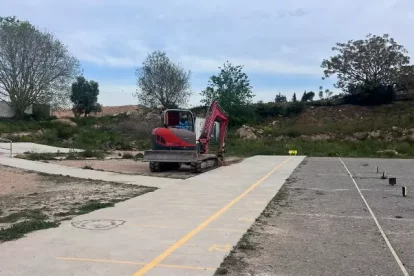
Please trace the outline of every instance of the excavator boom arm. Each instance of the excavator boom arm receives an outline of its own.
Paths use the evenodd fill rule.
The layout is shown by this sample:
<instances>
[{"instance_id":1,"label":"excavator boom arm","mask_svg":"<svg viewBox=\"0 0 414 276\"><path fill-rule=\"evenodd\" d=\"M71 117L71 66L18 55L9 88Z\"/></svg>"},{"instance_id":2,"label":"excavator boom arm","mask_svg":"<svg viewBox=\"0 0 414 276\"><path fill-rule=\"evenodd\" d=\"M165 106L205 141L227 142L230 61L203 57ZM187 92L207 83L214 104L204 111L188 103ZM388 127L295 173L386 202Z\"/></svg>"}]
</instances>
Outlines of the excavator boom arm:
<instances>
[{"instance_id":1,"label":"excavator boom arm","mask_svg":"<svg viewBox=\"0 0 414 276\"><path fill-rule=\"evenodd\" d=\"M218 152L219 156L222 155L224 148L224 143L226 135L228 122L229 119L227 115L218 103L218 102L214 101L209 108L203 128L200 135L199 141L201 145L201 153L207 154L209 147L208 147L211 134L215 121L220 121L220 141L219 148Z\"/></svg>"}]
</instances>

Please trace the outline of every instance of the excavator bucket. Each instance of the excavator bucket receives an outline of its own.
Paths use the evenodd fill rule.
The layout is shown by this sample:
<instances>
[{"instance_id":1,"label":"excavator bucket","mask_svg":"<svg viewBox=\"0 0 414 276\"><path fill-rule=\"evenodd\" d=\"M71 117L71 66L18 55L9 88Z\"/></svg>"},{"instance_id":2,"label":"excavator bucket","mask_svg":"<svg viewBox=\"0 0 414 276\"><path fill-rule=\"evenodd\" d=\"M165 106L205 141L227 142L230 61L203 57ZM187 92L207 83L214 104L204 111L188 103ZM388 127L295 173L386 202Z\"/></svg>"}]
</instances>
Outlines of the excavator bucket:
<instances>
[{"instance_id":1,"label":"excavator bucket","mask_svg":"<svg viewBox=\"0 0 414 276\"><path fill-rule=\"evenodd\" d=\"M196 162L198 158L198 154L197 151L183 150L148 150L144 152L144 157L143 161L148 162L163 162L184 163L189 163Z\"/></svg>"}]
</instances>

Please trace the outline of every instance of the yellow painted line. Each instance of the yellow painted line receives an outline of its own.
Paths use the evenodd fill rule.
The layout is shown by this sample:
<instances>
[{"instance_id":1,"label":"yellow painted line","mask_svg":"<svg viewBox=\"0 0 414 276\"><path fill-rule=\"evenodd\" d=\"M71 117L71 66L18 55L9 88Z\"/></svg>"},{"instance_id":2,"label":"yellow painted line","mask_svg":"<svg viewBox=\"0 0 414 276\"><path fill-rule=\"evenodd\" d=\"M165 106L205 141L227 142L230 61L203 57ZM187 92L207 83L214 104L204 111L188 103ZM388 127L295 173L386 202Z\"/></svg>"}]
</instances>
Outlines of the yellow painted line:
<instances>
[{"instance_id":1,"label":"yellow painted line","mask_svg":"<svg viewBox=\"0 0 414 276\"><path fill-rule=\"evenodd\" d=\"M153 228L174 229L186 229L186 227L175 226L161 225L156 225L138 224L130 224L128 225L139 227ZM205 228L205 230L217 231L234 232L238 232L243 233L246 231L242 230L235 229L219 228Z\"/></svg>"},{"instance_id":2,"label":"yellow painted line","mask_svg":"<svg viewBox=\"0 0 414 276\"><path fill-rule=\"evenodd\" d=\"M158 265L172 253L183 245L194 236L205 228L213 221L219 217L230 208L239 201L252 191L265 180L268 178L276 171L293 158L291 157L286 160L277 166L267 174L230 202L221 209L214 214L188 233L182 238L162 253L156 257L150 262L140 269L140 270L133 274L133 276L140 276L144 275L153 268Z\"/></svg>"},{"instance_id":3,"label":"yellow painted line","mask_svg":"<svg viewBox=\"0 0 414 276\"><path fill-rule=\"evenodd\" d=\"M192 209L200 208L200 206L192 205L188 205L170 204L164 206L169 207L169 206L174 207L181 207L185 208ZM257 211L261 211L264 209L256 208L251 208L247 207L245 208L235 207L231 209L238 210L247 210L245 209ZM220 207L217 207L211 206L202 207L205 209L216 209Z\"/></svg>"},{"instance_id":4,"label":"yellow painted line","mask_svg":"<svg viewBox=\"0 0 414 276\"><path fill-rule=\"evenodd\" d=\"M146 265L146 263L136 262L126 261L106 260L100 259L80 258L60 257L55 257L55 259L62 260L73 261L86 262L90 262L109 263L122 264L137 265L142 266ZM188 266L180 265L158 264L157 264L156 266L158 267L173 268L179 269L198 270L209 270L213 271L217 268L201 267Z\"/></svg>"}]
</instances>

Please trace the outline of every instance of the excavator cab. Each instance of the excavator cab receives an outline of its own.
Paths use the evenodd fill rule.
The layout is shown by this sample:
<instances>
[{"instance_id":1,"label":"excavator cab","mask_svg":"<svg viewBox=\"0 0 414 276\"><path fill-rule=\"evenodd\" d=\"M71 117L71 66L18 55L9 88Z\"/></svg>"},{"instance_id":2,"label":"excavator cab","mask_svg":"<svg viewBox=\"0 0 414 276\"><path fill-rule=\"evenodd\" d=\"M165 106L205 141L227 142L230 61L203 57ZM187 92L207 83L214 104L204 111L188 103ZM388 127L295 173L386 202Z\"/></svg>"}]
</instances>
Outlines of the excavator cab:
<instances>
[{"instance_id":1,"label":"excavator cab","mask_svg":"<svg viewBox=\"0 0 414 276\"><path fill-rule=\"evenodd\" d=\"M162 125L167 128L173 128L184 129L189 131L194 132L194 117L191 111L188 110L170 109L163 112L162 121Z\"/></svg>"}]
</instances>

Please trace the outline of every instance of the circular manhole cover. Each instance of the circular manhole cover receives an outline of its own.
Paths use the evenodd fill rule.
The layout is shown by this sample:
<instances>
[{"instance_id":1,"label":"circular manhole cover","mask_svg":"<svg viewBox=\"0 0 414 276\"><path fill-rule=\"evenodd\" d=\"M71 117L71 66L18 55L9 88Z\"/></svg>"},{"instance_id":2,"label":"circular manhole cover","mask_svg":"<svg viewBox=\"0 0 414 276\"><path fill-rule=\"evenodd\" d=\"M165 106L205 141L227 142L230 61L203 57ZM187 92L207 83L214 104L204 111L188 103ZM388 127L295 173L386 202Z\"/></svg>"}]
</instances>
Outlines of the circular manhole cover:
<instances>
[{"instance_id":1,"label":"circular manhole cover","mask_svg":"<svg viewBox=\"0 0 414 276\"><path fill-rule=\"evenodd\" d=\"M89 220L75 221L71 223L74 227L82 229L95 230L108 230L119 226L124 224L126 221L121 220L101 219L95 219L93 220Z\"/></svg>"}]
</instances>

